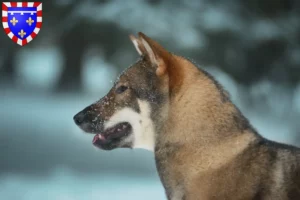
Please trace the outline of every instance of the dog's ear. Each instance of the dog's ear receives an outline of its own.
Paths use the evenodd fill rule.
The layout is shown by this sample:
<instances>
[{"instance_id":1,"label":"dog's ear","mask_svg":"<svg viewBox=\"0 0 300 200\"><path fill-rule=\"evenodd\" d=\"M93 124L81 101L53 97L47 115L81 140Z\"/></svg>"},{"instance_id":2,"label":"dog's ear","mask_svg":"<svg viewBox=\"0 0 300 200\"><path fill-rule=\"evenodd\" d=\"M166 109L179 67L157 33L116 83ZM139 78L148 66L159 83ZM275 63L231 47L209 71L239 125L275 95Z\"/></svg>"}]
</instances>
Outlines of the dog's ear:
<instances>
[{"instance_id":1,"label":"dog's ear","mask_svg":"<svg viewBox=\"0 0 300 200\"><path fill-rule=\"evenodd\" d=\"M147 57L151 63L156 69L156 72L157 76L161 76L165 74L167 70L166 67L169 54L163 47L153 40L148 37L144 34L140 32L138 33L139 37L139 38L134 37L136 36L130 35L130 38L139 54Z\"/></svg>"},{"instance_id":2,"label":"dog's ear","mask_svg":"<svg viewBox=\"0 0 300 200\"><path fill-rule=\"evenodd\" d=\"M149 59L151 63L155 68L156 66L156 72L157 76L161 76L165 74L167 72L167 68L166 70L169 54L162 46L155 41L150 38L144 34L140 32L138 34L141 41L146 52L145 54Z\"/></svg>"},{"instance_id":3,"label":"dog's ear","mask_svg":"<svg viewBox=\"0 0 300 200\"><path fill-rule=\"evenodd\" d=\"M141 56L145 53L145 49L144 49L143 45L139 39L140 38L137 38L133 35L132 34L130 35L129 36L136 49L140 56Z\"/></svg>"}]
</instances>

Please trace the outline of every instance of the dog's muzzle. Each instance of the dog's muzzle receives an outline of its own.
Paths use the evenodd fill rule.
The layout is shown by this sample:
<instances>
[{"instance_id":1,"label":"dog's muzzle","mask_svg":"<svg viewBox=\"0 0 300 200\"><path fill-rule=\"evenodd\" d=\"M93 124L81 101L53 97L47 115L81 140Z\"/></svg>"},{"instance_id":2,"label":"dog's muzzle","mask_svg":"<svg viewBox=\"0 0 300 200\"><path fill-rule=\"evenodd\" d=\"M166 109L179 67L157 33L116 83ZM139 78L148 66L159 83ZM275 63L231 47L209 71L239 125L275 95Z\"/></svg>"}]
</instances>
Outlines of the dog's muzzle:
<instances>
[{"instance_id":1,"label":"dog's muzzle","mask_svg":"<svg viewBox=\"0 0 300 200\"><path fill-rule=\"evenodd\" d=\"M80 127L83 131L90 133L94 133L98 132L103 129L103 121L99 115L95 112L91 111L91 110L88 106L87 108L81 111L74 116L73 119L76 125Z\"/></svg>"}]
</instances>

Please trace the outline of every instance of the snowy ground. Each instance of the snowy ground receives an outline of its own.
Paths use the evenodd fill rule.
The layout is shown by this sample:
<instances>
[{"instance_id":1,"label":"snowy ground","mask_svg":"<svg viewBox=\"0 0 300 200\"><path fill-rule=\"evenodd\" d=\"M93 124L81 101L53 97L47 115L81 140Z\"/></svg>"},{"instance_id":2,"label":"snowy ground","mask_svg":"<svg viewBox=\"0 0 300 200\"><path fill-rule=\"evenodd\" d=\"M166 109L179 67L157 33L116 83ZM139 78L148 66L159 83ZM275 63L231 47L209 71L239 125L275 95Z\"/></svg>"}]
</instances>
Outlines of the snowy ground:
<instances>
[{"instance_id":1,"label":"snowy ground","mask_svg":"<svg viewBox=\"0 0 300 200\"><path fill-rule=\"evenodd\" d=\"M159 199L164 199L164 193L162 188L156 179L151 178L135 177L133 178L120 175L108 174L100 176L99 175L87 176L81 176L65 169L60 170L55 172L55 171L46 178L19 176L15 176L13 175L1 177L0 184L0 195L1 199L10 200L36 200L40 199L47 200L105 200L109 199L113 200L126 199L146 200Z\"/></svg>"}]
</instances>

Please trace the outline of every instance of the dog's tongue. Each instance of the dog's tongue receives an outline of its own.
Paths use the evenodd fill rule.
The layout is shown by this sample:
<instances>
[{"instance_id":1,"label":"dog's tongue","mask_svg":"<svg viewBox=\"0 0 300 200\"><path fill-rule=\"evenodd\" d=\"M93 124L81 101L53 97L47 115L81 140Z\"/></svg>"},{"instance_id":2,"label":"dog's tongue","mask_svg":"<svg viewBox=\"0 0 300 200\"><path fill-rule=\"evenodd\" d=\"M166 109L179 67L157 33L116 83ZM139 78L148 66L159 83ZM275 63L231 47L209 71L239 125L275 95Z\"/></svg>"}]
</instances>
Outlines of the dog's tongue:
<instances>
[{"instance_id":1,"label":"dog's tongue","mask_svg":"<svg viewBox=\"0 0 300 200\"><path fill-rule=\"evenodd\" d=\"M94 144L99 140L105 140L104 136L103 136L100 134L96 134L93 139L93 144Z\"/></svg>"}]
</instances>

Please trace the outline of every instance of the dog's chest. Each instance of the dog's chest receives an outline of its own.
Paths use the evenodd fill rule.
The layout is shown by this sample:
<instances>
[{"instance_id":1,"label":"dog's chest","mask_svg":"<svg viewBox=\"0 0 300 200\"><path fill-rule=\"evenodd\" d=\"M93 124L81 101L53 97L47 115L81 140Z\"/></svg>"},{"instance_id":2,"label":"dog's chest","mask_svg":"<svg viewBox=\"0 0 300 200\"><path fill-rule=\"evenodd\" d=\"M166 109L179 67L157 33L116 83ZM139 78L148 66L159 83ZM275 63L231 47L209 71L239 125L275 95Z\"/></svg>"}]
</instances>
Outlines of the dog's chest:
<instances>
[{"instance_id":1,"label":"dog's chest","mask_svg":"<svg viewBox=\"0 0 300 200\"><path fill-rule=\"evenodd\" d=\"M176 166L178 166L173 164L172 165L173 161L172 151L170 147L169 149L165 149L156 153L155 160L156 158L156 165L160 178L165 190L168 200L183 200L185 195L184 186L184 181L182 175L178 170Z\"/></svg>"}]
</instances>

